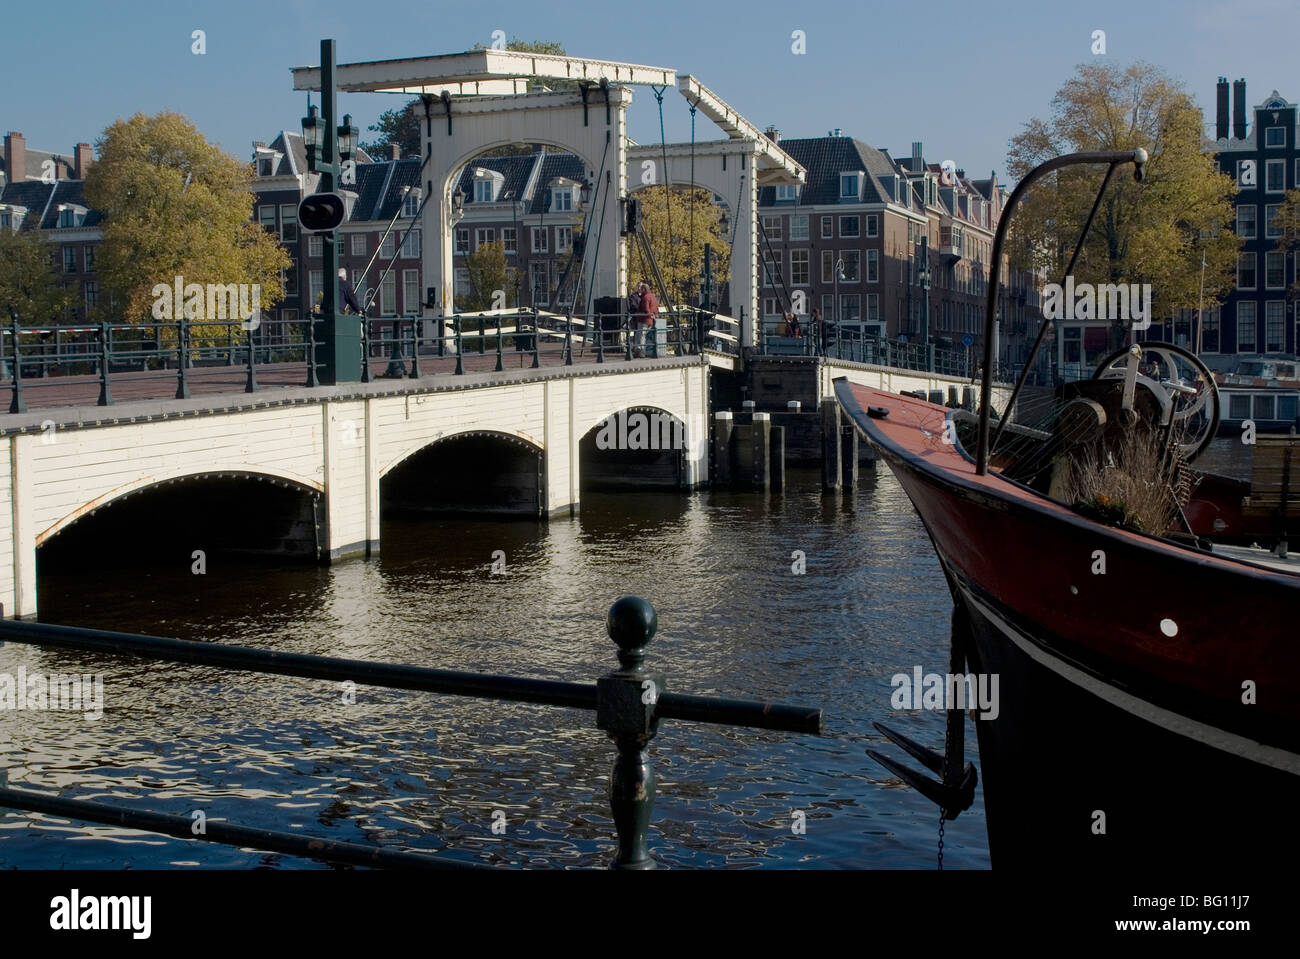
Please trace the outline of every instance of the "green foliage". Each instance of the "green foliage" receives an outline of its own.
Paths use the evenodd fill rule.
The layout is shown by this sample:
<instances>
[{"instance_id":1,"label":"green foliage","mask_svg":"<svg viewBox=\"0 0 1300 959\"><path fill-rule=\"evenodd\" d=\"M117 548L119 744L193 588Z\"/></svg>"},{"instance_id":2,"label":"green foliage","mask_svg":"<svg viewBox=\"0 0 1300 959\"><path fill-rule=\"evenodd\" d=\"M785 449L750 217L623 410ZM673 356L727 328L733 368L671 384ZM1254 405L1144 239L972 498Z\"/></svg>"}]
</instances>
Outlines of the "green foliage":
<instances>
[{"instance_id":1,"label":"green foliage","mask_svg":"<svg viewBox=\"0 0 1300 959\"><path fill-rule=\"evenodd\" d=\"M503 306L512 308L517 302L519 282L518 271L508 268L503 241L481 244L478 249L468 256L466 265L470 281L470 290L464 297L456 301L457 312L474 312L493 309L494 291L503 291L505 295Z\"/></svg>"},{"instance_id":2,"label":"green foliage","mask_svg":"<svg viewBox=\"0 0 1300 959\"><path fill-rule=\"evenodd\" d=\"M1203 150L1202 114L1189 94L1156 67L1138 63L1125 68L1117 64L1093 63L1081 65L1055 96L1050 120L1031 119L1010 143L1009 172L1018 180L1048 158L1081 151L1124 151L1142 147L1150 154L1145 183L1135 183L1129 167L1116 170L1073 273L1077 283L1151 283L1155 318L1198 307L1202 253L1206 263L1204 292L1207 305L1219 300L1233 287L1239 238L1232 232L1234 179L1216 171L1212 156ZM1059 282L1102 182L1103 168L1077 166L1050 175L1032 186L1014 215L1011 254L1018 265L1045 268L1050 282Z\"/></svg>"},{"instance_id":3,"label":"green foliage","mask_svg":"<svg viewBox=\"0 0 1300 959\"><path fill-rule=\"evenodd\" d=\"M57 249L49 244L44 234L38 230L12 231L0 228L0 324L7 325L11 322L9 309L16 312L22 325L44 325L58 323L65 318L67 309L77 303L77 290L63 284L55 266L54 255Z\"/></svg>"},{"instance_id":4,"label":"green foliage","mask_svg":"<svg viewBox=\"0 0 1300 959\"><path fill-rule=\"evenodd\" d=\"M360 143L362 148L373 155L381 153L388 144L394 143L399 146L402 156L420 155L422 149L420 123L423 113L422 103L418 97L408 102L403 108L384 111L380 116L377 123L369 126L368 130L380 134L374 141Z\"/></svg>"},{"instance_id":5,"label":"green foliage","mask_svg":"<svg viewBox=\"0 0 1300 959\"><path fill-rule=\"evenodd\" d=\"M96 253L96 267L104 288L123 307L124 321L153 323L154 285L171 285L179 274L186 284L255 284L261 287L260 305L265 311L283 298L280 272L293 264L275 237L251 221L253 166L210 144L186 117L167 111L153 116L137 115L109 126L97 142L99 160L88 171L84 192L89 203L104 214L103 239ZM195 346L226 342L229 330L215 326L196 331Z\"/></svg>"}]
</instances>

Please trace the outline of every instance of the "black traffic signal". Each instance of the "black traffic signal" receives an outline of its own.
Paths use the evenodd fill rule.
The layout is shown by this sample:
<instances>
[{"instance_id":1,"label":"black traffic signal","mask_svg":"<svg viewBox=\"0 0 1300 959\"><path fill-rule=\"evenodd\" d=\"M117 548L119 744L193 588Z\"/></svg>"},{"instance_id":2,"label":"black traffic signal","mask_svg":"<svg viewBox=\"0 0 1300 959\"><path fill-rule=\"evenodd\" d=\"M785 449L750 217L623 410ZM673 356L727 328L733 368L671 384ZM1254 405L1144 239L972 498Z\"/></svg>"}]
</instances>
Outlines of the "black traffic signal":
<instances>
[{"instance_id":1,"label":"black traffic signal","mask_svg":"<svg viewBox=\"0 0 1300 959\"><path fill-rule=\"evenodd\" d=\"M343 200L339 195L332 193L316 193L304 197L298 206L298 220L301 228L309 232L328 232L336 230L344 220L346 208Z\"/></svg>"},{"instance_id":2,"label":"black traffic signal","mask_svg":"<svg viewBox=\"0 0 1300 959\"><path fill-rule=\"evenodd\" d=\"M626 233L634 234L640 231L641 212L639 199L632 197L628 197L626 209L627 214L626 221Z\"/></svg>"}]
</instances>

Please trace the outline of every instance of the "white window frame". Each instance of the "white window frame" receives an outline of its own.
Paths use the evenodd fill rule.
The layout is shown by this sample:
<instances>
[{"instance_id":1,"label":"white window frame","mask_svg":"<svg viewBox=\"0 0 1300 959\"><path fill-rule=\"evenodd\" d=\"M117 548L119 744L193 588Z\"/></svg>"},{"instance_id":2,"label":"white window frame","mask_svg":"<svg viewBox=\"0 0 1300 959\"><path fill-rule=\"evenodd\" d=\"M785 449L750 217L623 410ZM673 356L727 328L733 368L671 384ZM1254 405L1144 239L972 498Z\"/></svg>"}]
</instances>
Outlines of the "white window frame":
<instances>
[{"instance_id":1,"label":"white window frame","mask_svg":"<svg viewBox=\"0 0 1300 959\"><path fill-rule=\"evenodd\" d=\"M782 238L782 222L783 218L779 215L763 215L761 221L762 229L768 240L773 241L780 241Z\"/></svg>"},{"instance_id":2,"label":"white window frame","mask_svg":"<svg viewBox=\"0 0 1300 959\"><path fill-rule=\"evenodd\" d=\"M518 251L518 229L515 227L503 227L501 231L504 250L507 255L517 255Z\"/></svg>"},{"instance_id":3,"label":"white window frame","mask_svg":"<svg viewBox=\"0 0 1300 959\"><path fill-rule=\"evenodd\" d=\"M1281 352L1285 346L1286 320L1286 305L1284 300L1270 300L1265 302L1264 321L1264 348L1261 352ZM1270 340L1270 323L1275 323L1275 328L1279 335L1277 340ZM1275 317L1270 315L1275 313Z\"/></svg>"},{"instance_id":4,"label":"white window frame","mask_svg":"<svg viewBox=\"0 0 1300 959\"><path fill-rule=\"evenodd\" d=\"M419 280L419 271L415 269L404 269L403 274L403 314L414 314L420 312Z\"/></svg>"},{"instance_id":5,"label":"white window frame","mask_svg":"<svg viewBox=\"0 0 1300 959\"><path fill-rule=\"evenodd\" d=\"M1247 239L1256 239L1258 232L1258 207L1253 204L1240 204L1237 208L1237 217L1235 227L1238 236Z\"/></svg>"},{"instance_id":6,"label":"white window frame","mask_svg":"<svg viewBox=\"0 0 1300 959\"><path fill-rule=\"evenodd\" d=\"M83 261L85 273L95 273L95 246L88 245L83 248Z\"/></svg>"},{"instance_id":7,"label":"white window frame","mask_svg":"<svg viewBox=\"0 0 1300 959\"><path fill-rule=\"evenodd\" d=\"M861 222L858 214L840 215L838 224L839 238L857 239L861 239ZM845 225L851 221L853 224L853 232L845 232Z\"/></svg>"},{"instance_id":8,"label":"white window frame","mask_svg":"<svg viewBox=\"0 0 1300 959\"><path fill-rule=\"evenodd\" d=\"M1247 252L1245 253L1239 253L1236 274L1237 289L1244 291L1252 291L1257 289L1258 285L1258 266L1257 257L1254 252ZM1241 284L1242 274L1242 267L1247 258L1249 258L1254 267L1255 277L1255 282L1249 286Z\"/></svg>"},{"instance_id":9,"label":"white window frame","mask_svg":"<svg viewBox=\"0 0 1300 959\"><path fill-rule=\"evenodd\" d=\"M861 173L857 172L842 172L840 175L840 181L839 195L840 199L858 199L861 195ZM846 192L846 188L849 184L850 180L852 184L852 192Z\"/></svg>"},{"instance_id":10,"label":"white window frame","mask_svg":"<svg viewBox=\"0 0 1300 959\"><path fill-rule=\"evenodd\" d=\"M455 255L467 256L472 250L470 243L471 239L470 230L467 228L457 228L455 232Z\"/></svg>"},{"instance_id":11,"label":"white window frame","mask_svg":"<svg viewBox=\"0 0 1300 959\"><path fill-rule=\"evenodd\" d=\"M870 283L879 283L879 251L875 249L868 249L866 252L866 275L865 282Z\"/></svg>"},{"instance_id":12,"label":"white window frame","mask_svg":"<svg viewBox=\"0 0 1300 959\"><path fill-rule=\"evenodd\" d=\"M396 275L390 270L383 278L379 288L380 316L396 316Z\"/></svg>"},{"instance_id":13,"label":"white window frame","mask_svg":"<svg viewBox=\"0 0 1300 959\"><path fill-rule=\"evenodd\" d=\"M365 256L367 253L368 242L367 241L367 234L363 232L350 234L350 251L353 256Z\"/></svg>"},{"instance_id":14,"label":"white window frame","mask_svg":"<svg viewBox=\"0 0 1300 959\"><path fill-rule=\"evenodd\" d=\"M821 239L834 239L834 217L823 215L821 218Z\"/></svg>"},{"instance_id":15,"label":"white window frame","mask_svg":"<svg viewBox=\"0 0 1300 959\"><path fill-rule=\"evenodd\" d=\"M308 234L308 257L321 257L323 254L323 239L321 234L315 233Z\"/></svg>"},{"instance_id":16,"label":"white window frame","mask_svg":"<svg viewBox=\"0 0 1300 959\"><path fill-rule=\"evenodd\" d=\"M811 286L811 250L805 249L790 250L791 261L790 266L790 280L791 286ZM802 256L802 262L804 278L801 282L798 278L799 272L796 265L800 262Z\"/></svg>"},{"instance_id":17,"label":"white window frame","mask_svg":"<svg viewBox=\"0 0 1300 959\"><path fill-rule=\"evenodd\" d=\"M63 246L63 268L62 272L65 274L77 274L77 264L76 247L72 246Z\"/></svg>"},{"instance_id":18,"label":"white window frame","mask_svg":"<svg viewBox=\"0 0 1300 959\"><path fill-rule=\"evenodd\" d=\"M531 251L536 254L545 254L549 253L549 228L545 227L535 226L531 228Z\"/></svg>"},{"instance_id":19,"label":"white window frame","mask_svg":"<svg viewBox=\"0 0 1300 959\"><path fill-rule=\"evenodd\" d=\"M1237 315L1236 342L1237 352L1254 352L1257 342L1257 310L1255 300L1244 300L1237 303ZM1247 327L1250 332L1249 347L1244 346L1242 337L1243 323L1247 318L1247 312L1249 316Z\"/></svg>"},{"instance_id":20,"label":"white window frame","mask_svg":"<svg viewBox=\"0 0 1300 959\"><path fill-rule=\"evenodd\" d=\"M409 230L403 237L401 247L401 257L408 259L418 259L421 255L421 230Z\"/></svg>"},{"instance_id":21,"label":"white window frame","mask_svg":"<svg viewBox=\"0 0 1300 959\"><path fill-rule=\"evenodd\" d=\"M1264 236L1267 238L1279 238L1282 234L1282 230L1280 226L1274 226L1276 219L1276 215L1280 209L1281 204L1268 204L1264 206L1265 216L1265 229Z\"/></svg>"},{"instance_id":22,"label":"white window frame","mask_svg":"<svg viewBox=\"0 0 1300 959\"><path fill-rule=\"evenodd\" d=\"M475 229L475 240L474 247L475 251L479 250L486 244L495 242L496 238L496 229L493 227L480 227Z\"/></svg>"},{"instance_id":23,"label":"white window frame","mask_svg":"<svg viewBox=\"0 0 1300 959\"><path fill-rule=\"evenodd\" d=\"M878 214L866 214L866 229L865 236L870 238L878 236Z\"/></svg>"},{"instance_id":24,"label":"white window frame","mask_svg":"<svg viewBox=\"0 0 1300 959\"><path fill-rule=\"evenodd\" d=\"M1281 251L1266 251L1264 255L1265 259L1264 280L1264 289L1275 290L1280 290L1285 288L1286 283L1285 279L1286 271L1285 253ZM1279 279L1277 283L1269 283L1269 266L1270 260L1275 263L1280 262Z\"/></svg>"},{"instance_id":25,"label":"white window frame","mask_svg":"<svg viewBox=\"0 0 1300 959\"><path fill-rule=\"evenodd\" d=\"M555 226L556 244L556 254L562 254L570 252L572 248L573 226Z\"/></svg>"},{"instance_id":26,"label":"white window frame","mask_svg":"<svg viewBox=\"0 0 1300 959\"><path fill-rule=\"evenodd\" d=\"M1264 145L1266 149L1284 148L1286 140L1285 132L1285 127L1281 126L1269 127L1265 129L1265 141ZM1272 142L1274 132L1280 135L1277 138L1279 142Z\"/></svg>"},{"instance_id":27,"label":"white window frame","mask_svg":"<svg viewBox=\"0 0 1300 959\"><path fill-rule=\"evenodd\" d=\"M844 270L845 277L839 281L841 284L861 282L861 251L856 249L840 250L838 254L839 259L843 260L845 265ZM855 271L851 268L856 264L856 276L852 275Z\"/></svg>"},{"instance_id":28,"label":"white window frame","mask_svg":"<svg viewBox=\"0 0 1300 959\"><path fill-rule=\"evenodd\" d=\"M793 202L798 200L799 184L781 184L776 187L775 198L776 202Z\"/></svg>"},{"instance_id":29,"label":"white window frame","mask_svg":"<svg viewBox=\"0 0 1300 959\"><path fill-rule=\"evenodd\" d=\"M1269 193L1285 193L1286 189L1286 176L1285 178L1286 164L1284 159L1270 159L1265 161L1264 180L1264 192ZM1276 168L1281 170L1281 186L1277 188L1273 188L1269 186L1270 178L1269 171Z\"/></svg>"},{"instance_id":30,"label":"white window frame","mask_svg":"<svg viewBox=\"0 0 1300 959\"><path fill-rule=\"evenodd\" d=\"M803 215L792 215L790 218L790 241L805 242L810 241L809 222L809 216L805 214Z\"/></svg>"}]
</instances>

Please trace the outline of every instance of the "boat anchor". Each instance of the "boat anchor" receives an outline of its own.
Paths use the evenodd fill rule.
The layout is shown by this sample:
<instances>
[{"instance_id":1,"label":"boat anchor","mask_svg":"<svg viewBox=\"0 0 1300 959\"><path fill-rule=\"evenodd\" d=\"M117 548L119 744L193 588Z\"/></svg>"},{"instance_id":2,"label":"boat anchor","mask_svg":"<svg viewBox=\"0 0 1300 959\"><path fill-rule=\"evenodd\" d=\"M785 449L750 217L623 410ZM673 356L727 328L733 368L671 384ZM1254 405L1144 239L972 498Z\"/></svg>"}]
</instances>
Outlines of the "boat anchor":
<instances>
[{"instance_id":1,"label":"boat anchor","mask_svg":"<svg viewBox=\"0 0 1300 959\"><path fill-rule=\"evenodd\" d=\"M978 777L974 764L965 763L958 782L956 775L944 776L944 757L940 754L893 730L878 722L871 723L879 732L945 780L936 780L899 763L872 749L866 750L867 754L901 780L942 809L944 819L952 820L972 805ZM951 769L955 775L957 763L953 763ZM954 710L959 718L962 714L960 710Z\"/></svg>"}]
</instances>

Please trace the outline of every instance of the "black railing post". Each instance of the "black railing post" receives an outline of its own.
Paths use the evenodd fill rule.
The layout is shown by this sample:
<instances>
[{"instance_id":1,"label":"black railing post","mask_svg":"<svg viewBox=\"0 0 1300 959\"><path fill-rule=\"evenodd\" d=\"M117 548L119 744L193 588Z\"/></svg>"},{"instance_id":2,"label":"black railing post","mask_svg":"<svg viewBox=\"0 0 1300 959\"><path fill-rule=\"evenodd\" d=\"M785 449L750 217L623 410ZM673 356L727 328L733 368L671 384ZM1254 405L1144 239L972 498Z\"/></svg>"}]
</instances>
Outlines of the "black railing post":
<instances>
[{"instance_id":1,"label":"black railing post","mask_svg":"<svg viewBox=\"0 0 1300 959\"><path fill-rule=\"evenodd\" d=\"M540 367L540 346L539 313L538 308L534 305L533 312L533 362L531 368L535 369Z\"/></svg>"},{"instance_id":2,"label":"black railing post","mask_svg":"<svg viewBox=\"0 0 1300 959\"><path fill-rule=\"evenodd\" d=\"M190 394L187 375L187 362L188 358L187 339L187 326L183 317L177 320L177 328L178 378L177 389L175 399L190 399Z\"/></svg>"},{"instance_id":3,"label":"black railing post","mask_svg":"<svg viewBox=\"0 0 1300 959\"><path fill-rule=\"evenodd\" d=\"M258 389L255 375L256 353L256 349L254 341L254 329L250 327L247 331L247 373L245 391L247 393L255 393Z\"/></svg>"},{"instance_id":4,"label":"black railing post","mask_svg":"<svg viewBox=\"0 0 1300 959\"><path fill-rule=\"evenodd\" d=\"M305 341L307 365L307 376L305 386L310 387L316 387L320 386L317 370L318 368L316 354L315 327L316 322L310 311L307 316L306 324Z\"/></svg>"},{"instance_id":5,"label":"black railing post","mask_svg":"<svg viewBox=\"0 0 1300 959\"><path fill-rule=\"evenodd\" d=\"M485 354L485 316L481 311L478 317L478 340L479 346L478 350L480 356Z\"/></svg>"},{"instance_id":6,"label":"black railing post","mask_svg":"<svg viewBox=\"0 0 1300 959\"><path fill-rule=\"evenodd\" d=\"M566 317L566 327L564 353L564 365L573 365L572 336L573 326L571 314Z\"/></svg>"},{"instance_id":7,"label":"black railing post","mask_svg":"<svg viewBox=\"0 0 1300 959\"><path fill-rule=\"evenodd\" d=\"M227 366L234 366L235 339L235 327L232 323L228 328L227 361Z\"/></svg>"},{"instance_id":8,"label":"black railing post","mask_svg":"<svg viewBox=\"0 0 1300 959\"><path fill-rule=\"evenodd\" d=\"M361 383L371 383L370 362L370 353L369 318L368 313L363 313L360 321L362 341L362 358Z\"/></svg>"},{"instance_id":9,"label":"black railing post","mask_svg":"<svg viewBox=\"0 0 1300 959\"><path fill-rule=\"evenodd\" d=\"M464 374L463 359L463 352L462 315L453 316L455 340L456 356L456 364L454 373L458 375Z\"/></svg>"},{"instance_id":10,"label":"black railing post","mask_svg":"<svg viewBox=\"0 0 1300 959\"><path fill-rule=\"evenodd\" d=\"M622 668L597 681L597 725L617 744L618 752L611 772L609 798L619 841L618 852L612 868L641 870L657 868L648 851L647 837L655 796L655 775L645 750L657 731L656 704L665 684L663 675L647 673L643 668L645 648L657 629L657 616L652 604L638 597L624 596L611 605L607 621L607 631L612 641L619 647L618 658Z\"/></svg>"},{"instance_id":11,"label":"black railing post","mask_svg":"<svg viewBox=\"0 0 1300 959\"><path fill-rule=\"evenodd\" d=\"M499 313L497 317L496 344L496 362L495 371L500 372L504 370L503 359L502 338L501 327L502 329L501 316Z\"/></svg>"},{"instance_id":12,"label":"black railing post","mask_svg":"<svg viewBox=\"0 0 1300 959\"><path fill-rule=\"evenodd\" d=\"M419 367L420 345L420 327L421 319L417 317L411 319L412 354L410 378L419 378L421 374Z\"/></svg>"},{"instance_id":13,"label":"black railing post","mask_svg":"<svg viewBox=\"0 0 1300 959\"><path fill-rule=\"evenodd\" d=\"M19 320L17 313L10 309L13 348L12 352L13 372L12 395L9 413L26 413L27 409L23 395L22 370L22 363L20 349L20 331Z\"/></svg>"},{"instance_id":14,"label":"black railing post","mask_svg":"<svg viewBox=\"0 0 1300 959\"><path fill-rule=\"evenodd\" d=\"M391 333L392 331L389 362L384 377L389 378L402 378L406 376L407 371L405 366L400 325L400 319L395 317L392 322Z\"/></svg>"},{"instance_id":15,"label":"black railing post","mask_svg":"<svg viewBox=\"0 0 1300 959\"><path fill-rule=\"evenodd\" d=\"M97 405L104 406L111 405L113 401L111 394L109 382L109 368L111 344L111 328L107 320L100 323L100 392Z\"/></svg>"}]
</instances>

